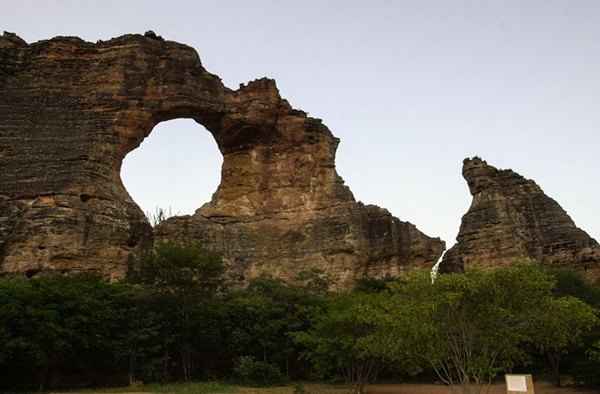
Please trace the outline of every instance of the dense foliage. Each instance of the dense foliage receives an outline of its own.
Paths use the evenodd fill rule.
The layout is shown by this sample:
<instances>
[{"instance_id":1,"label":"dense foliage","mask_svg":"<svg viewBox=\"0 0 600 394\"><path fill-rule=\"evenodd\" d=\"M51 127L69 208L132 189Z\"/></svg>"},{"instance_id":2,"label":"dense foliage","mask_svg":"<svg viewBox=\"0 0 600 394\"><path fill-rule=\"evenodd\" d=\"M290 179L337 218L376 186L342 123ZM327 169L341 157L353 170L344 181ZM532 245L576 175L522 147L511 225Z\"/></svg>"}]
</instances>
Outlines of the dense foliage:
<instances>
[{"instance_id":1,"label":"dense foliage","mask_svg":"<svg viewBox=\"0 0 600 394\"><path fill-rule=\"evenodd\" d=\"M378 335L377 325L368 307L371 301L367 295L357 291L349 294L339 294L330 296L325 310L313 317L311 327L305 331L296 332L294 336L297 343L306 347L305 356L311 362L321 378L339 374L348 382L355 384L357 391L362 392L365 384L374 380L383 366L383 362L377 353L372 351L369 344L373 337Z\"/></svg>"},{"instance_id":2,"label":"dense foliage","mask_svg":"<svg viewBox=\"0 0 600 394\"><path fill-rule=\"evenodd\" d=\"M119 283L108 283L94 276L45 276L32 278L0 278L0 367L3 373L0 385L6 388L45 388L158 382L198 379L235 378L254 384L269 384L308 376L307 363L299 359L302 348L292 340L291 333L308 329L309 317L317 314L325 302L322 279L317 273L304 273L301 286L290 286L271 278L260 278L253 281L244 289L232 288L225 282L223 261L197 247L161 244L154 252L143 257L132 266L127 280Z\"/></svg>"},{"instance_id":3,"label":"dense foliage","mask_svg":"<svg viewBox=\"0 0 600 394\"><path fill-rule=\"evenodd\" d=\"M473 271L458 275L446 275L439 277L434 285L429 285L429 274L416 272L391 286L385 297L375 303L370 311L379 328L368 349L391 361L397 360L433 369L440 380L446 384L461 386L463 393L478 393L490 384L499 373L530 364L536 350L542 355L548 356L552 372L558 374L560 356L582 341L582 337L599 324L594 309L583 301L571 296L557 296L551 292L556 284L552 276L531 265L519 265L508 268L488 271Z\"/></svg>"},{"instance_id":4,"label":"dense foliage","mask_svg":"<svg viewBox=\"0 0 600 394\"><path fill-rule=\"evenodd\" d=\"M132 265L128 280L112 284L92 276L45 276L32 278L0 278L0 369L3 373L2 388L18 389L96 386L185 380L230 379L253 385L269 385L297 379L336 379L353 383L358 393L382 371L391 379L413 375L436 376L439 381L463 386L466 392L506 371L536 371L558 380L561 374L571 375L577 383L596 385L600 368L600 330L598 324L600 290L569 270L547 271L528 264L490 271L477 271L440 276L433 285L428 272L414 272L398 280L362 280L352 292L328 292L328 278L319 271L303 272L292 285L266 276L253 280L244 289L228 285L222 260L196 246L161 245Z\"/></svg>"}]
</instances>

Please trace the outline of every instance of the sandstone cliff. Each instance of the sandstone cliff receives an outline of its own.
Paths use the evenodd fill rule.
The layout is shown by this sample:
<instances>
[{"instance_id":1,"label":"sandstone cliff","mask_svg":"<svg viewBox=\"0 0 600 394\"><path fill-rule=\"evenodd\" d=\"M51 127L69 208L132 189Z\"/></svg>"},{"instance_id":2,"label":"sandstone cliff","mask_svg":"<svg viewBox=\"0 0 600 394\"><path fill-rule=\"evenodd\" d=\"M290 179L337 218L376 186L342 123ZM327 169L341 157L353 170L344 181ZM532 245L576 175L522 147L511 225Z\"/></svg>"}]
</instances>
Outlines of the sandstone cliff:
<instances>
[{"instance_id":1,"label":"sandstone cliff","mask_svg":"<svg viewBox=\"0 0 600 394\"><path fill-rule=\"evenodd\" d=\"M463 217L456 245L449 249L445 255L441 267L441 271L462 271L465 267L480 266L502 266L524 258L536 260L544 264L568 266L582 271L592 278L600 278L600 245L584 231L578 228L569 216L556 201L546 195L536 183L510 170L499 170L476 157L463 162L463 176L467 182L473 201L468 211Z\"/></svg>"},{"instance_id":2,"label":"sandstone cliff","mask_svg":"<svg viewBox=\"0 0 600 394\"><path fill-rule=\"evenodd\" d=\"M335 170L335 153L339 141L319 119L310 118L281 98L273 80L259 79L234 90L226 88L217 76L205 71L195 50L183 44L166 41L152 33L124 36L94 44L75 37L59 37L30 44L7 32L0 39L0 272L33 275L41 271L77 272L92 271L113 279L124 276L129 257L152 245L154 231L121 182L120 171L123 158L146 138L158 122L176 118L193 118L212 133L224 157L221 184L211 200L191 216L172 218L155 230L157 239L199 240L208 248L223 254L234 277L244 280L266 272L289 279L297 273L315 266L330 274L339 285L346 285L363 275L393 275L412 266L431 266L445 249L442 240L428 237L411 224L399 220L383 209L358 203Z\"/></svg>"}]
</instances>

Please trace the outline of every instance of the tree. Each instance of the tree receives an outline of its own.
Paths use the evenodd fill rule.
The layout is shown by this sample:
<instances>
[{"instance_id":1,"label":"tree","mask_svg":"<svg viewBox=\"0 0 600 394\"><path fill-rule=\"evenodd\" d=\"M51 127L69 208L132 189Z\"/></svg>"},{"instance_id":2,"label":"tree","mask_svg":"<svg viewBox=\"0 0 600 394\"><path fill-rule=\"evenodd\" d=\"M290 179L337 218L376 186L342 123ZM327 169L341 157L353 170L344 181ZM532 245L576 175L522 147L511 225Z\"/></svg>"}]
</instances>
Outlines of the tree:
<instances>
[{"instance_id":1,"label":"tree","mask_svg":"<svg viewBox=\"0 0 600 394\"><path fill-rule=\"evenodd\" d=\"M600 362L600 341L596 341L590 348L587 352L590 359L597 362Z\"/></svg>"},{"instance_id":2,"label":"tree","mask_svg":"<svg viewBox=\"0 0 600 394\"><path fill-rule=\"evenodd\" d=\"M121 329L124 316L116 305L123 301L123 290L125 286L107 283L96 277L85 275L78 275L70 277L56 276L41 277L28 280L17 278L0 280L0 336L2 340L0 346L6 377L0 384L8 384L12 381L14 386L37 382L41 390L60 382L61 373L89 376L93 382L94 370L109 373L114 371L113 358L116 333Z\"/></svg>"},{"instance_id":3,"label":"tree","mask_svg":"<svg viewBox=\"0 0 600 394\"><path fill-rule=\"evenodd\" d=\"M129 280L134 283L142 284L160 296L164 310L171 318L170 330L165 337L176 347L180 357L183 379L189 382L194 367L192 356L193 345L196 335L194 331L195 320L194 315L200 305L207 302L223 289L225 284L224 277L224 265L221 257L206 251L196 244L184 245L167 242L158 244L155 249L145 255L130 269ZM164 359L168 362L169 356L167 352ZM168 343L164 348L168 349Z\"/></svg>"},{"instance_id":4,"label":"tree","mask_svg":"<svg viewBox=\"0 0 600 394\"><path fill-rule=\"evenodd\" d=\"M556 298L547 298L544 303L539 305L533 320L532 342L547 359L550 365L556 386L561 386L560 369L561 357L579 344L586 333L590 332L593 327L598 325L599 321L594 312L593 308L581 300L571 296Z\"/></svg>"},{"instance_id":5,"label":"tree","mask_svg":"<svg viewBox=\"0 0 600 394\"><path fill-rule=\"evenodd\" d=\"M560 372L553 371L551 364L548 360L547 354L542 354L543 358L550 366L549 370L555 375L566 373L572 375L575 380L578 384L600 386L600 376L598 372L600 369L600 360L596 361L589 357L590 349L593 349L596 342L600 343L600 329L594 329L585 332L568 345L568 352L560 353ZM567 296L574 297L586 303L597 311L600 311L600 283L595 284L582 276L581 272L565 267L546 267L547 272L552 275L556 282L553 292L555 297L563 297Z\"/></svg>"},{"instance_id":6,"label":"tree","mask_svg":"<svg viewBox=\"0 0 600 394\"><path fill-rule=\"evenodd\" d=\"M449 274L438 277L432 286L428 272L417 272L391 286L391 293L381 298L382 304L373 310L372 318L379 326L371 346L383 353L389 359L401 360L430 365L440 379L454 390L457 385L463 393L477 393L489 385L498 372L509 369L517 363L527 359L522 345L532 340L532 328L538 305L550 302L553 279L532 265L518 265L513 267L488 271L472 271L461 274Z\"/></svg>"},{"instance_id":7,"label":"tree","mask_svg":"<svg viewBox=\"0 0 600 394\"><path fill-rule=\"evenodd\" d=\"M596 309L600 309L600 282L594 283L583 276L581 272L570 268L560 267L544 267L544 271L551 275L555 281L555 285L552 292L555 297L572 296L582 301Z\"/></svg>"},{"instance_id":8,"label":"tree","mask_svg":"<svg viewBox=\"0 0 600 394\"><path fill-rule=\"evenodd\" d=\"M133 385L140 381L156 379L160 373L161 356L164 352L165 345L162 334L166 331L166 323L161 310L161 302L156 296L138 287L127 287L119 304L115 306L115 310L121 314L121 318L116 320L116 324L111 329L117 333L115 340L114 349L116 360L125 361L126 365L129 385Z\"/></svg>"},{"instance_id":9,"label":"tree","mask_svg":"<svg viewBox=\"0 0 600 394\"><path fill-rule=\"evenodd\" d=\"M173 213L171 206L167 209L156 207L153 213L149 211L146 212L146 217L151 225L152 227L156 227L163 222L170 218L174 216L178 216L181 214L178 212Z\"/></svg>"},{"instance_id":10,"label":"tree","mask_svg":"<svg viewBox=\"0 0 600 394\"><path fill-rule=\"evenodd\" d=\"M230 352L234 358L251 356L254 360L275 365L290 379L290 365L297 361L300 348L294 341L291 334L294 332L307 330L310 325L310 316L317 314L323 309L325 295L324 290L327 286L326 280L318 273L315 281L311 274L308 280L303 281L303 285L291 285L274 278L263 276L251 280L245 289L239 289L231 293L226 305L228 316L227 322L231 325L227 342ZM301 371L295 371L297 377Z\"/></svg>"},{"instance_id":11,"label":"tree","mask_svg":"<svg viewBox=\"0 0 600 394\"><path fill-rule=\"evenodd\" d=\"M382 366L382 361L377 352L368 346L371 340L370 336L375 333L375 326L370 315L364 312L369 309L370 300L369 295L361 293L350 293L333 296L327 305L326 309L313 317L312 326L309 330L298 332L294 335L296 341L307 349L303 355L313 363L316 370L325 375L333 373L340 373L347 382L353 385L355 393L363 393L366 384L374 380Z\"/></svg>"},{"instance_id":12,"label":"tree","mask_svg":"<svg viewBox=\"0 0 600 394\"><path fill-rule=\"evenodd\" d=\"M324 271L315 267L310 269L301 271L296 276L295 281L301 285L295 287L301 289L310 294L315 295L324 295L328 292L332 282L330 276Z\"/></svg>"}]
</instances>

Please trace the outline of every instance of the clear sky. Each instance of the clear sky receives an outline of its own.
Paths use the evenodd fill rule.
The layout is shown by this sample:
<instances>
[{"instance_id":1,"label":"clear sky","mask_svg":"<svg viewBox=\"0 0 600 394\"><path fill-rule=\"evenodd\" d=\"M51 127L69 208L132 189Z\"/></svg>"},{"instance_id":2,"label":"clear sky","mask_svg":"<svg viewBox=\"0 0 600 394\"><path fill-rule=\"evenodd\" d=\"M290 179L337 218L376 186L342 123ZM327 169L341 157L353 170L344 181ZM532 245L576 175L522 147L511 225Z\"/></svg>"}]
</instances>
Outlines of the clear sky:
<instances>
[{"instance_id":1,"label":"clear sky","mask_svg":"<svg viewBox=\"0 0 600 394\"><path fill-rule=\"evenodd\" d=\"M246 1L107 1L0 1L0 29L15 32L29 42L61 35L76 35L91 41L152 30L166 38L196 47L206 69L221 76L226 85L235 89L240 83L263 76L276 78L281 94L296 106L323 120L341 141L336 168L359 200L387 208L400 219L410 221L431 236L440 236L453 245L462 216L472 201L460 172L463 158L477 154L499 168L510 168L535 181L567 210L576 223L596 239L600 239L600 0L398 1ZM188 119L159 124L151 136L125 159L122 175L129 192L144 210L170 206L174 212L190 213L210 199L218 183L222 158L208 131Z\"/></svg>"}]
</instances>

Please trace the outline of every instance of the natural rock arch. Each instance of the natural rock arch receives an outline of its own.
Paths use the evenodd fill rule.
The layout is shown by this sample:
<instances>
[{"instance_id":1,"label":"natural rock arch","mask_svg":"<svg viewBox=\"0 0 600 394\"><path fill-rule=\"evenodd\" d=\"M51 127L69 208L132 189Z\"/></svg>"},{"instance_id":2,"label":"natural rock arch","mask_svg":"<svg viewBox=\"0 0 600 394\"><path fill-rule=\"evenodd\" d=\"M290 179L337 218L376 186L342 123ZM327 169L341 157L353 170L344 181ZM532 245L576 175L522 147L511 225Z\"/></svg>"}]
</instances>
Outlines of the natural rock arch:
<instances>
[{"instance_id":1,"label":"natural rock arch","mask_svg":"<svg viewBox=\"0 0 600 394\"><path fill-rule=\"evenodd\" d=\"M234 90L226 88L217 76L205 71L196 52L188 46L163 40L155 35L128 35L95 44L72 37L61 37L29 44L9 33L0 37L0 166L4 169L0 174L0 272L75 271L95 271L111 278L124 277L129 257L151 245L152 239L199 240L208 248L223 254L233 276L243 280L266 272L290 279L298 272L315 266L329 273L342 286L364 275L393 275L414 265L431 266L445 249L442 240L427 237L413 225L394 218L385 209L359 204L335 170L335 153L339 141L319 119L311 118L282 99L273 80L259 79ZM160 121L191 117L212 133L224 158L221 184L211 200L193 215L170 219L153 232L139 207L131 200L120 179L122 159L141 142Z\"/></svg>"}]
</instances>

